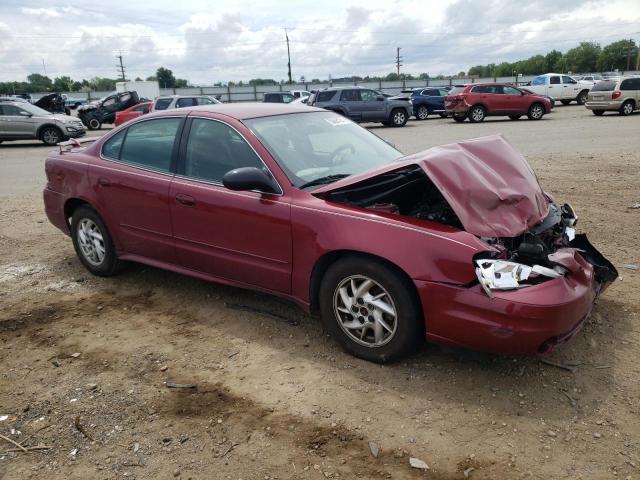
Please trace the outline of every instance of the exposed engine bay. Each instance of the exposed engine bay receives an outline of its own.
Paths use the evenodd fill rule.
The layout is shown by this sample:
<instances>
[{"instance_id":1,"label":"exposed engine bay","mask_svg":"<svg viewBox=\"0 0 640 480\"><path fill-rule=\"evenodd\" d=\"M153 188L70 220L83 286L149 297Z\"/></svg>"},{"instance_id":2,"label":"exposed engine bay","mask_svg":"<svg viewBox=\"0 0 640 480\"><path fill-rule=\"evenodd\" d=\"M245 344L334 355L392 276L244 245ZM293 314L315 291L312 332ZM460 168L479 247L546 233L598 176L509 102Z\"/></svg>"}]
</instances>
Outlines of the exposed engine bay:
<instances>
[{"instance_id":1,"label":"exposed engine bay","mask_svg":"<svg viewBox=\"0 0 640 480\"><path fill-rule=\"evenodd\" d=\"M545 281L581 271L587 262L592 266L598 288L604 288L618 276L615 267L594 248L583 234L575 234L577 216L570 204L558 205L549 200L549 213L539 224L515 237L479 237L495 250L482 252L474 257L474 266L478 281L488 295L492 296L492 290L508 290L528 287ZM388 172L322 194L323 199L383 213L407 216L439 223L464 230L462 223L440 191L419 165L411 165Z\"/></svg>"}]
</instances>

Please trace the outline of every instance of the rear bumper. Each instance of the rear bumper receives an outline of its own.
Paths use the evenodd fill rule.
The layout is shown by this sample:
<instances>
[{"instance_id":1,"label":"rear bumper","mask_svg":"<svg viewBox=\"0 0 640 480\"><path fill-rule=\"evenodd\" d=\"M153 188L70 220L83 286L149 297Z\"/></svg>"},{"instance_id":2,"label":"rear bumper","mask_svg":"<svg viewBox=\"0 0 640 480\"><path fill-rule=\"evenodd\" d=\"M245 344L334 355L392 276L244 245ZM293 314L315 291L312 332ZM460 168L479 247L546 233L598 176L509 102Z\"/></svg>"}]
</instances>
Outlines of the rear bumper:
<instances>
[{"instance_id":1,"label":"rear bumper","mask_svg":"<svg viewBox=\"0 0 640 480\"><path fill-rule=\"evenodd\" d=\"M61 194L52 190L49 188L45 188L43 192L43 198L46 216L52 224L68 235L70 234L69 228L64 212L65 197Z\"/></svg>"},{"instance_id":2,"label":"rear bumper","mask_svg":"<svg viewBox=\"0 0 640 480\"><path fill-rule=\"evenodd\" d=\"M588 101L585 103L585 107L590 110L613 110L618 111L621 107L623 102L618 100L613 100L609 101Z\"/></svg>"}]
</instances>

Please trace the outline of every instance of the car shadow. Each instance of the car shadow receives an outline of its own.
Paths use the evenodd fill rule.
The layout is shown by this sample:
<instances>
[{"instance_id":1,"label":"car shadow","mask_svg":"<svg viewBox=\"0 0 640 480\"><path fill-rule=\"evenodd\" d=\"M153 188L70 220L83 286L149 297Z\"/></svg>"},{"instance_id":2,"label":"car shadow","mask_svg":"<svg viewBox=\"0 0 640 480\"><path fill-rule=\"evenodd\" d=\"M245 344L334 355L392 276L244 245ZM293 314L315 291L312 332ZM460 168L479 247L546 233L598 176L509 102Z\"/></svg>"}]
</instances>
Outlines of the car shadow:
<instances>
[{"instance_id":1,"label":"car shadow","mask_svg":"<svg viewBox=\"0 0 640 480\"><path fill-rule=\"evenodd\" d=\"M518 357L497 355L425 344L413 355L390 365L379 365L355 358L341 350L336 341L326 335L319 320L306 314L295 304L274 296L208 282L141 265L132 265L118 277L99 279L102 286L117 297L142 289L151 293L151 311L160 315L171 312L171 318L181 319L174 335L188 335L191 328L201 332L205 326L215 335L222 329L225 335L243 339L248 344L261 343L264 347L289 353L293 364L298 360L324 363L327 367L345 369L341 375L350 376L376 389L382 388L400 393L407 398L419 402L429 401L431 408L446 404L475 405L497 415L539 417L563 420L594 406L608 397L613 391L613 372L616 362L616 331L625 332L631 327L631 319L623 304L617 301L608 293L598 301L584 327L567 345L544 357ZM77 258L71 268L61 263L57 268L83 271ZM598 384L598 389L582 390L586 383ZM269 335L255 335L266 328ZM179 305L166 303L178 298ZM231 309L243 313L230 316Z\"/></svg>"}]
</instances>

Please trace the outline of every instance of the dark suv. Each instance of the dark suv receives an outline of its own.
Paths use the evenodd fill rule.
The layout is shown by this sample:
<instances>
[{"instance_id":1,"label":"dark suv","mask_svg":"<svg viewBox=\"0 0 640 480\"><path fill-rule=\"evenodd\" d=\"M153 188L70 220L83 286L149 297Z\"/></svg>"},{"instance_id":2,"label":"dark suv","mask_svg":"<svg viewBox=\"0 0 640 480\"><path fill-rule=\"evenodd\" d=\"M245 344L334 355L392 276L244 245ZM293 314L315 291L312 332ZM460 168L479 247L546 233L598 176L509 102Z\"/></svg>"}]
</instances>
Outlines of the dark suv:
<instances>
[{"instance_id":1,"label":"dark suv","mask_svg":"<svg viewBox=\"0 0 640 480\"><path fill-rule=\"evenodd\" d=\"M124 110L141 102L137 92L133 91L124 92L114 93L97 101L90 104L78 107L78 118L80 118L83 124L91 130L100 129L103 123L114 123L116 112Z\"/></svg>"},{"instance_id":2,"label":"dark suv","mask_svg":"<svg viewBox=\"0 0 640 480\"><path fill-rule=\"evenodd\" d=\"M413 108L410 102L404 99L398 99L388 98L374 90L358 87L331 87L318 92L312 100L314 106L337 112L357 122L380 122L386 126L403 127L413 112Z\"/></svg>"}]
</instances>

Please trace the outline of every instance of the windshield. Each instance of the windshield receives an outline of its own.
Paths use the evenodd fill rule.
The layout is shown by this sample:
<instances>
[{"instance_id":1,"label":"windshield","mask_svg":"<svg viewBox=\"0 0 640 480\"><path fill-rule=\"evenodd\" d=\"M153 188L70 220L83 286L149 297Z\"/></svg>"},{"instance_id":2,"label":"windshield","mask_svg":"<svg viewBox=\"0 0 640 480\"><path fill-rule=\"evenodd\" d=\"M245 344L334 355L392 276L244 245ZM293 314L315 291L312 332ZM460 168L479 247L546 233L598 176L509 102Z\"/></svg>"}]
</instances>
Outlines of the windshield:
<instances>
[{"instance_id":1,"label":"windshield","mask_svg":"<svg viewBox=\"0 0 640 480\"><path fill-rule=\"evenodd\" d=\"M34 105L27 103L20 102L17 106L23 110L24 110L34 115L41 116L48 116L52 115L52 113Z\"/></svg>"},{"instance_id":2,"label":"windshield","mask_svg":"<svg viewBox=\"0 0 640 480\"><path fill-rule=\"evenodd\" d=\"M606 80L608 81L601 81L595 84L591 91L613 91L616 85L616 81L612 81Z\"/></svg>"},{"instance_id":3,"label":"windshield","mask_svg":"<svg viewBox=\"0 0 640 480\"><path fill-rule=\"evenodd\" d=\"M326 183L387 164L403 156L403 154L372 133L349 120L332 112L309 112L252 119L243 121L263 143L277 160L294 186L304 188Z\"/></svg>"}]
</instances>

